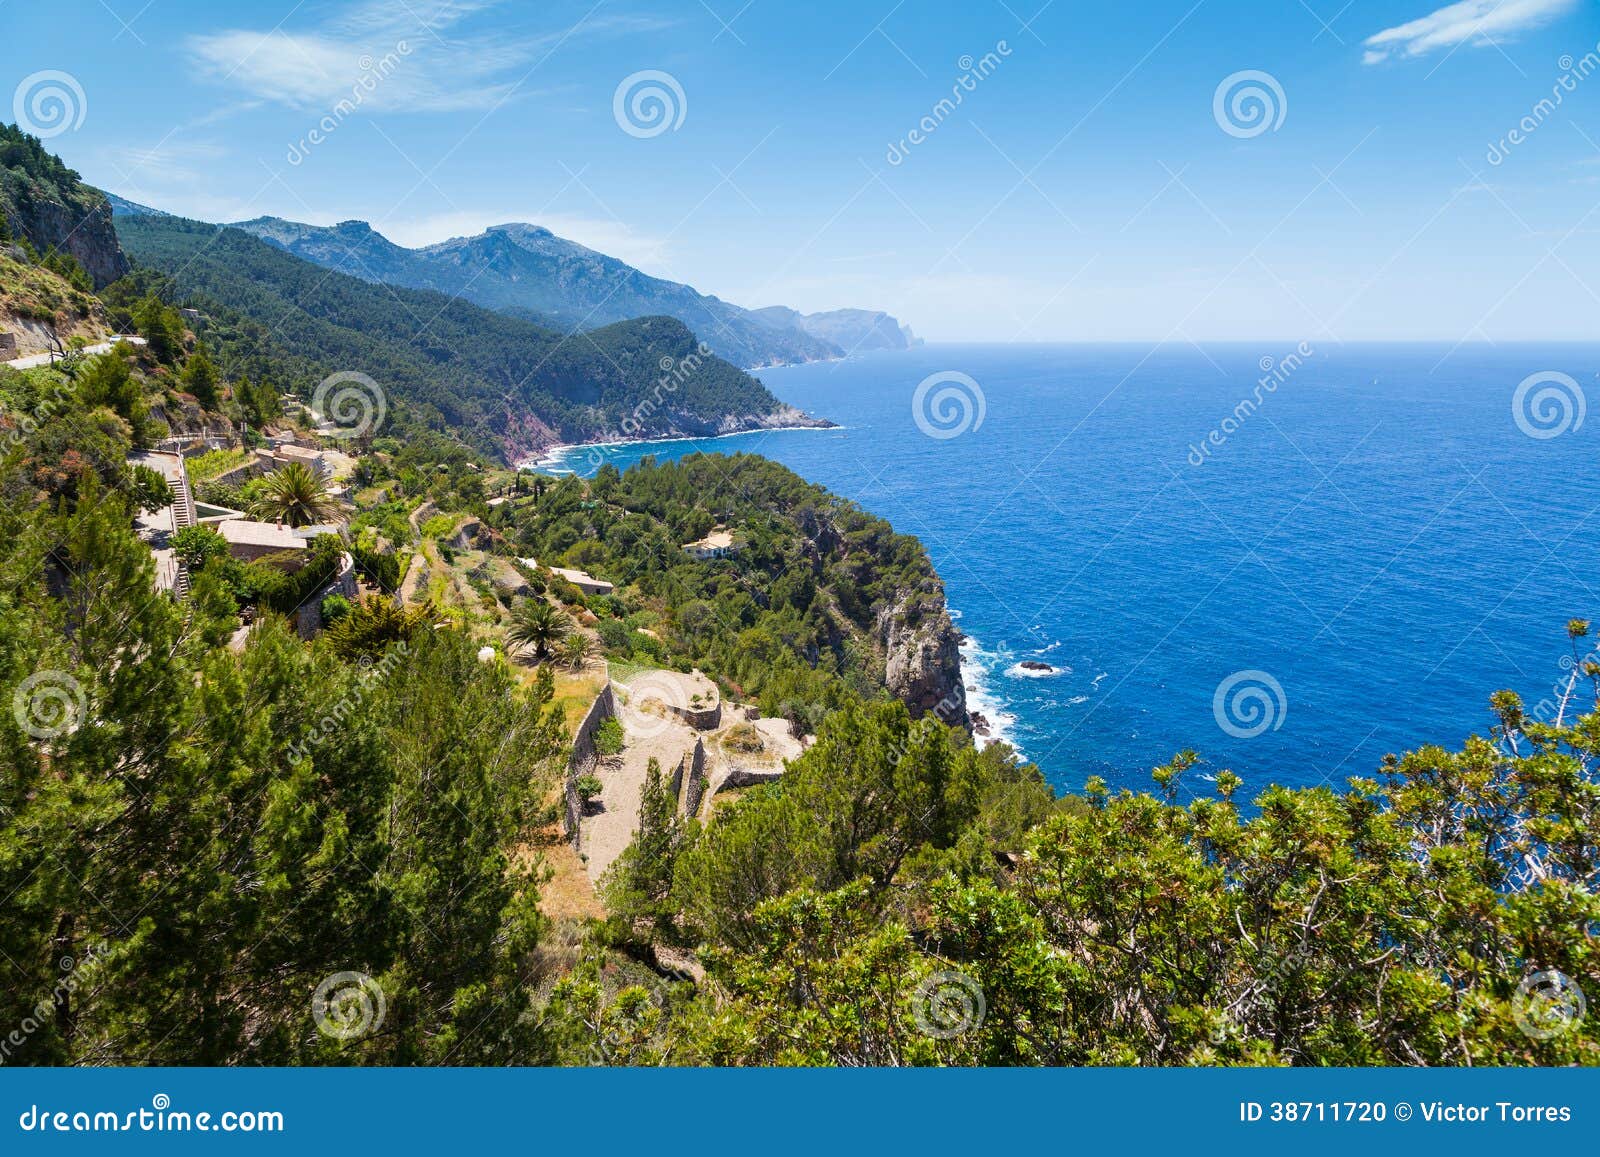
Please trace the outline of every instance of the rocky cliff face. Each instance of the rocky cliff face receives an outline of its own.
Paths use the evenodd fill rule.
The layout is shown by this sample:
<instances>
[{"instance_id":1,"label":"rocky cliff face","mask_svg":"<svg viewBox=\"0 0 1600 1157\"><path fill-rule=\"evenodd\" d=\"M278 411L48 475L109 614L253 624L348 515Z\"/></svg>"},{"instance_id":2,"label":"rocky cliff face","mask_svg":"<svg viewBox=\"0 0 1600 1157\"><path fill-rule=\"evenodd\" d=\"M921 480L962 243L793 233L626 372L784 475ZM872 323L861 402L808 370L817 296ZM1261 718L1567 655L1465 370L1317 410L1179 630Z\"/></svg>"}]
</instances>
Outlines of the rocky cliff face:
<instances>
[{"instance_id":1,"label":"rocky cliff face","mask_svg":"<svg viewBox=\"0 0 1600 1157\"><path fill-rule=\"evenodd\" d=\"M915 718L931 714L948 725L971 728L960 665L959 636L940 595L933 603L921 591L904 595L878 613L876 624L876 637L885 657L885 683L890 692L905 702Z\"/></svg>"},{"instance_id":2,"label":"rocky cliff face","mask_svg":"<svg viewBox=\"0 0 1600 1157\"><path fill-rule=\"evenodd\" d=\"M123 275L130 267L113 227L111 206L103 192L83 183L78 174L44 149L39 140L13 127L0 125L0 209L13 236L26 238L41 255L55 249L70 254L85 268L98 288Z\"/></svg>"},{"instance_id":3,"label":"rocky cliff face","mask_svg":"<svg viewBox=\"0 0 1600 1157\"><path fill-rule=\"evenodd\" d=\"M25 201L10 218L13 231L25 237L42 253L58 248L74 257L89 274L97 289L126 274L130 266L113 229L111 207L102 197L97 200L86 198L67 201Z\"/></svg>"},{"instance_id":4,"label":"rocky cliff face","mask_svg":"<svg viewBox=\"0 0 1600 1157\"><path fill-rule=\"evenodd\" d=\"M832 346L845 355L880 350L903 350L921 344L909 328L885 312L856 309L840 309L806 315L787 307L777 306L749 311L749 316L776 328L798 330Z\"/></svg>"}]
</instances>

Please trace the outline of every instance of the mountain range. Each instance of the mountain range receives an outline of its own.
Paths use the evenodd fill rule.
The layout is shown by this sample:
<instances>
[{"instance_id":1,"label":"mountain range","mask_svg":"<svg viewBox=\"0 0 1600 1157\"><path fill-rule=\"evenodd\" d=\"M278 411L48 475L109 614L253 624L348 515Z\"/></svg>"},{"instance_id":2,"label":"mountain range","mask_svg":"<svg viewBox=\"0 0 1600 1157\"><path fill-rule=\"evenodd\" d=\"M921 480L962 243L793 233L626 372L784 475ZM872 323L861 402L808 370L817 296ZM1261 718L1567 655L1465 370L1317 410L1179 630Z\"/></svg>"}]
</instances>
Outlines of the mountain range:
<instances>
[{"instance_id":1,"label":"mountain range","mask_svg":"<svg viewBox=\"0 0 1600 1157\"><path fill-rule=\"evenodd\" d=\"M565 329L587 329L643 316L666 315L687 324L718 356L745 368L830 359L868 350L909 348L918 339L890 315L876 311L844 309L806 315L782 306L750 311L676 282L653 277L619 260L560 237L538 225L516 223L493 226L482 233L414 249L395 244L363 221L353 220L326 227L261 216L234 226L306 260L368 281L442 292L483 306ZM119 214L142 208L121 202Z\"/></svg>"},{"instance_id":2,"label":"mountain range","mask_svg":"<svg viewBox=\"0 0 1600 1157\"><path fill-rule=\"evenodd\" d=\"M556 443L710 435L776 427L829 425L781 403L755 379L718 356L697 354L698 337L682 322L660 314L611 323L577 335L433 290L372 282L327 269L243 231L167 215L143 214L116 217L116 236L141 275L154 273L163 298L199 309L207 339L218 343L221 362L232 373L304 387L335 371L358 369L426 426L455 433L514 462Z\"/></svg>"}]
</instances>

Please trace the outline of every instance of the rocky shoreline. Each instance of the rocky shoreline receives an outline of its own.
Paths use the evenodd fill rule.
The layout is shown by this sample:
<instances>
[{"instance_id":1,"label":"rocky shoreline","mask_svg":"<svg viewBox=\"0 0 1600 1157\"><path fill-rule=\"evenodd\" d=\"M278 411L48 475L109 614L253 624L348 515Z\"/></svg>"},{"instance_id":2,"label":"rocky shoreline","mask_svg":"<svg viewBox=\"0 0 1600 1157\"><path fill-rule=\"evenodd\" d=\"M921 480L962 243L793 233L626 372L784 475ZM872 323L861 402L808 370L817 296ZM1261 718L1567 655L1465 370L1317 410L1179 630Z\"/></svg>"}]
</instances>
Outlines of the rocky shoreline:
<instances>
[{"instance_id":1,"label":"rocky shoreline","mask_svg":"<svg viewBox=\"0 0 1600 1157\"><path fill-rule=\"evenodd\" d=\"M769 415L724 418L716 428L693 432L683 431L656 434L639 438L592 438L574 442L562 441L552 430L545 436L508 446L507 463L520 468L531 468L553 461L560 452L602 447L616 447L714 439L767 430L840 429L839 424L827 419L811 417L791 406Z\"/></svg>"}]
</instances>

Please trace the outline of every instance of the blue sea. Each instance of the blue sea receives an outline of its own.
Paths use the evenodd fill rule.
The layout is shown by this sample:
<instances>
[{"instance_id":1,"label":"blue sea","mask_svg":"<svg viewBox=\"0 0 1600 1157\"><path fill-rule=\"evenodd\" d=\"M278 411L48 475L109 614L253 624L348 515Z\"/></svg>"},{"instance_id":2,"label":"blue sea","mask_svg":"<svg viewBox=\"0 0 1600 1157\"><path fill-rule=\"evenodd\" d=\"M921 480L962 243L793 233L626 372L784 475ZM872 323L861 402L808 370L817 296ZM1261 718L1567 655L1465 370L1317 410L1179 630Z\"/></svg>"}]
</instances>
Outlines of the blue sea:
<instances>
[{"instance_id":1,"label":"blue sea","mask_svg":"<svg viewBox=\"0 0 1600 1157\"><path fill-rule=\"evenodd\" d=\"M940 345L761 372L776 395L843 428L609 447L603 457L624 468L644 455L750 451L773 458L921 538L941 575L966 643L966 675L975 706L1059 787L1077 790L1092 773L1117 786L1150 787L1149 770L1185 748L1199 752L1192 790L1226 767L1244 777L1247 796L1274 782L1303 786L1374 773L1384 755L1488 732L1490 692L1515 688L1531 710L1566 679L1567 620L1600 616L1600 580L1594 567L1600 505L1600 416L1584 421L1588 398L1600 402L1600 346L1301 345L1290 342L1228 345ZM587 475L603 460L592 448L565 452L562 464Z\"/></svg>"}]
</instances>

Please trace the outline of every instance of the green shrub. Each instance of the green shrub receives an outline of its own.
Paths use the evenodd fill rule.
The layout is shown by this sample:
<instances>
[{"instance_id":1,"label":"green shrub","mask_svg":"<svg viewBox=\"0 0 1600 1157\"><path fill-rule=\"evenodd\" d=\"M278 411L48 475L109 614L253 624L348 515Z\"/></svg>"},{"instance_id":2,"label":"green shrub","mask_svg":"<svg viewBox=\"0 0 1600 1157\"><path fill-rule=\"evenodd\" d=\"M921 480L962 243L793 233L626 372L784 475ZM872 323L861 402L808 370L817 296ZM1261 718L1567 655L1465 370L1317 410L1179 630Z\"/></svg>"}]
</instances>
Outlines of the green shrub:
<instances>
[{"instance_id":1,"label":"green shrub","mask_svg":"<svg viewBox=\"0 0 1600 1157\"><path fill-rule=\"evenodd\" d=\"M351 552L358 568L373 582L386 591L393 592L398 588L401 580L401 563L397 554L384 554L358 544L351 547Z\"/></svg>"},{"instance_id":2,"label":"green shrub","mask_svg":"<svg viewBox=\"0 0 1600 1157\"><path fill-rule=\"evenodd\" d=\"M615 619L602 619L597 626L597 632L606 651L624 657L632 653L635 631L622 621Z\"/></svg>"},{"instance_id":3,"label":"green shrub","mask_svg":"<svg viewBox=\"0 0 1600 1157\"><path fill-rule=\"evenodd\" d=\"M594 737L596 750L601 756L610 757L620 754L624 745L623 729L615 718L608 718L597 727Z\"/></svg>"},{"instance_id":4,"label":"green shrub","mask_svg":"<svg viewBox=\"0 0 1600 1157\"><path fill-rule=\"evenodd\" d=\"M170 540L171 547L191 572L200 573L213 559L228 555L228 547L224 537L209 525L194 525L178 530Z\"/></svg>"}]
</instances>

